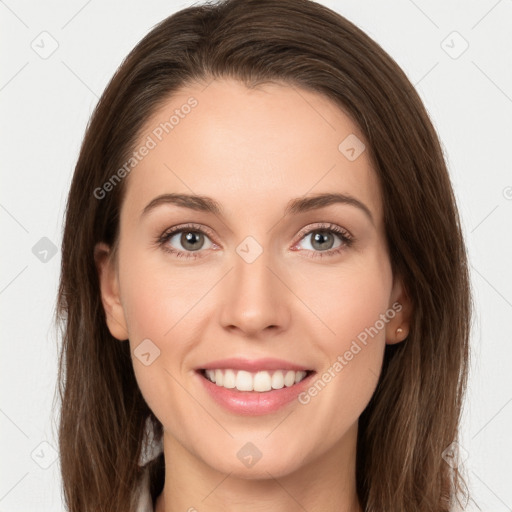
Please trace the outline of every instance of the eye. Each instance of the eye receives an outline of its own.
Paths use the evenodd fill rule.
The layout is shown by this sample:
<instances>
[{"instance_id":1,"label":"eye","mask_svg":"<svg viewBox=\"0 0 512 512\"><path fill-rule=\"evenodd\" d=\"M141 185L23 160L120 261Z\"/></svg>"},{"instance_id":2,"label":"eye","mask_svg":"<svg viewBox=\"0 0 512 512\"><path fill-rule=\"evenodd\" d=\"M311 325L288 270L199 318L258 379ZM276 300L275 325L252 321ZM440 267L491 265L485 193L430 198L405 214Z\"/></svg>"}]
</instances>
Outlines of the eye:
<instances>
[{"instance_id":1,"label":"eye","mask_svg":"<svg viewBox=\"0 0 512 512\"><path fill-rule=\"evenodd\" d=\"M322 224L306 232L301 232L302 236L301 240L309 238L309 245L311 249L307 248L312 254L308 257L325 257L337 255L351 246L355 239L345 230L334 224ZM341 242L335 245L337 237ZM297 243L294 247L298 247Z\"/></svg>"},{"instance_id":2,"label":"eye","mask_svg":"<svg viewBox=\"0 0 512 512\"><path fill-rule=\"evenodd\" d=\"M157 244L166 251L178 257L187 259L203 257L201 249L217 248L219 246L210 241L209 234L202 226L194 224L188 224L171 228L164 232L157 240ZM355 240L347 231L334 224L320 224L313 229L303 230L299 235L301 241L310 237L309 245L312 249L306 248L308 253L311 253L309 257L320 257L335 256L350 247ZM209 246L204 244L209 239ZM300 244L295 244L293 251ZM336 238L340 241L336 246Z\"/></svg>"},{"instance_id":3,"label":"eye","mask_svg":"<svg viewBox=\"0 0 512 512\"><path fill-rule=\"evenodd\" d=\"M203 257L199 254L204 247L205 241L210 239L204 229L199 226L194 224L189 225L173 227L162 234L157 241L157 242L164 250L177 256L177 257L192 258ZM205 248L217 247L210 240L210 245Z\"/></svg>"}]
</instances>

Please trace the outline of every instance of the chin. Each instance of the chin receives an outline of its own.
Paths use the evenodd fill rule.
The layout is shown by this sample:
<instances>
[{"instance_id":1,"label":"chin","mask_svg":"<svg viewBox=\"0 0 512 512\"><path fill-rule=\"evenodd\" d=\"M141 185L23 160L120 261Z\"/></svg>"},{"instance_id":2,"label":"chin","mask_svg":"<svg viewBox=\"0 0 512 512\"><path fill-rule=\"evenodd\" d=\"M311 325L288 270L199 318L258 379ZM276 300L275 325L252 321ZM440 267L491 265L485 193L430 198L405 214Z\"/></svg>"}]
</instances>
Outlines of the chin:
<instances>
[{"instance_id":1,"label":"chin","mask_svg":"<svg viewBox=\"0 0 512 512\"><path fill-rule=\"evenodd\" d=\"M224 474L230 474L231 477L247 480L266 480L270 478L277 478L284 477L300 469L303 461L295 460L286 460L278 454L274 453L270 456L266 457L263 453L258 460L254 461L247 460L247 461L240 460L236 457L230 461L225 460L220 464L216 461L212 468Z\"/></svg>"}]
</instances>

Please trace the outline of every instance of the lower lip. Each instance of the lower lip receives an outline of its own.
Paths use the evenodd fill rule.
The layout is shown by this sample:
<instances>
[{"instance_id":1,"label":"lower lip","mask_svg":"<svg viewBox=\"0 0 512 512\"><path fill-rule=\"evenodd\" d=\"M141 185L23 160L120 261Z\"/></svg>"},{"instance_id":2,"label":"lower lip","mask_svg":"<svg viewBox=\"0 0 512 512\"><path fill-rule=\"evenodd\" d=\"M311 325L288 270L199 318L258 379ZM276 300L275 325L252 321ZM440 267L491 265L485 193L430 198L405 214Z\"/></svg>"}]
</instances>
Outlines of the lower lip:
<instances>
[{"instance_id":1,"label":"lower lip","mask_svg":"<svg viewBox=\"0 0 512 512\"><path fill-rule=\"evenodd\" d=\"M311 379L315 374L314 371L297 384L292 386L266 392L245 392L218 386L210 381L202 375L200 371L195 371L198 377L207 391L217 403L232 412L242 415L253 416L267 414L277 411L297 398L297 396L309 386Z\"/></svg>"}]
</instances>

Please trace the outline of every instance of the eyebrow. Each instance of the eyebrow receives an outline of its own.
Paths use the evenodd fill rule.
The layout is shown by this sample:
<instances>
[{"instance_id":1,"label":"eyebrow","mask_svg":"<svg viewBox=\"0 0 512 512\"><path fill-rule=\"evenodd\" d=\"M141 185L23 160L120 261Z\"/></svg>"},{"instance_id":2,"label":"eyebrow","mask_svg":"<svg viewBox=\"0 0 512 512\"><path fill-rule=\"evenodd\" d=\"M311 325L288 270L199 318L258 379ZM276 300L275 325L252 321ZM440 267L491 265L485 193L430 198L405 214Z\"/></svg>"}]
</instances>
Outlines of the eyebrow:
<instances>
[{"instance_id":1,"label":"eyebrow","mask_svg":"<svg viewBox=\"0 0 512 512\"><path fill-rule=\"evenodd\" d=\"M365 213L373 225L375 223L371 211L364 203L354 197L347 194L333 193L323 193L310 196L297 198L290 200L287 205L284 214L285 216L303 213L329 206L333 204L344 204L356 207ZM156 197L148 203L142 212L141 218L160 205L168 204L172 204L193 210L222 216L222 208L220 204L212 198L205 196L192 194L174 193L168 193Z\"/></svg>"}]
</instances>

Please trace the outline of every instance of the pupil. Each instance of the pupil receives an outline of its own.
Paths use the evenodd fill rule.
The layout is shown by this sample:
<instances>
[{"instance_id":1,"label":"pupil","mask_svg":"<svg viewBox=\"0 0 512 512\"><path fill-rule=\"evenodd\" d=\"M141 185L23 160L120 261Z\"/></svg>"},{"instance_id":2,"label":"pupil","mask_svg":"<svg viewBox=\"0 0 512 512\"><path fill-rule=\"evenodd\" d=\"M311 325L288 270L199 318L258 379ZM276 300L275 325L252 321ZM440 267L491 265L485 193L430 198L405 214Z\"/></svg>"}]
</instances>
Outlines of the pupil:
<instances>
[{"instance_id":1,"label":"pupil","mask_svg":"<svg viewBox=\"0 0 512 512\"><path fill-rule=\"evenodd\" d=\"M318 242L319 246L315 248L324 249L328 249L332 247L332 242L333 242L331 233L324 231L320 231L315 234L313 238L313 248ZM328 247L325 247L326 239L327 237L327 240L330 236L331 240L331 242Z\"/></svg>"},{"instance_id":2,"label":"pupil","mask_svg":"<svg viewBox=\"0 0 512 512\"><path fill-rule=\"evenodd\" d=\"M198 240L202 241L203 234L196 232L187 232L182 234L182 238L181 242L183 246L188 249L193 251L198 249L202 244L197 244Z\"/></svg>"}]
</instances>

